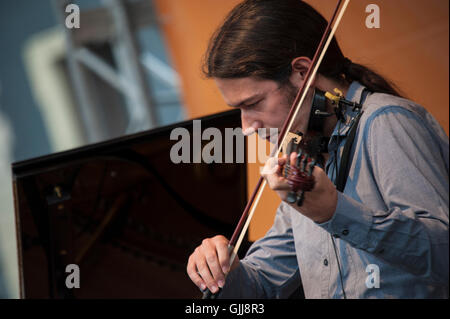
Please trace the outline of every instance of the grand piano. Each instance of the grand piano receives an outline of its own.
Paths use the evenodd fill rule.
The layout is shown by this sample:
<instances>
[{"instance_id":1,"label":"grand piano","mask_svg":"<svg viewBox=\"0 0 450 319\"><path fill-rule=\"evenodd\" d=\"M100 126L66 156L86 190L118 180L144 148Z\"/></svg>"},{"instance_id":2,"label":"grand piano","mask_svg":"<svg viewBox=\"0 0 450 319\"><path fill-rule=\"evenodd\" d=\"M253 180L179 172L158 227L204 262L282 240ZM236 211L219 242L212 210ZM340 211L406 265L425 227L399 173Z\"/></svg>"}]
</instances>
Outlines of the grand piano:
<instances>
[{"instance_id":1,"label":"grand piano","mask_svg":"<svg viewBox=\"0 0 450 319\"><path fill-rule=\"evenodd\" d=\"M199 298L202 294L186 275L187 258L204 238L220 234L230 237L247 201L246 163L186 163L174 164L170 159L170 150L177 141L170 139L170 131L181 126L192 133L193 121L188 121L172 125L13 164L12 169L19 258L20 298L83 299L100 298ZM240 117L238 109L201 118L202 129L213 127L220 129L240 127ZM240 254L244 254L250 243L246 241Z\"/></svg>"}]
</instances>

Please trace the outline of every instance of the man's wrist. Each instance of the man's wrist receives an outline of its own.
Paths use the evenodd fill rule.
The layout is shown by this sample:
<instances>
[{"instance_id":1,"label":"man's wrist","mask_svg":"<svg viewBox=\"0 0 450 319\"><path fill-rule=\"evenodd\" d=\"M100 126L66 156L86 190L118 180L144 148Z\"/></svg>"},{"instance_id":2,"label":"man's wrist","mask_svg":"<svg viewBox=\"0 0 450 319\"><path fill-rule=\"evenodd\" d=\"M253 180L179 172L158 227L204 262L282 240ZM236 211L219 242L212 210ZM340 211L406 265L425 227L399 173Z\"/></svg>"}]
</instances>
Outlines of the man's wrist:
<instances>
[{"instance_id":1,"label":"man's wrist","mask_svg":"<svg viewBox=\"0 0 450 319\"><path fill-rule=\"evenodd\" d=\"M338 196L337 191L335 188L332 193L328 195L326 200L324 201L317 200L312 202L310 199L307 203L306 200L303 205L299 207L296 203L290 203L285 200L288 204L300 213L314 221L314 222L319 224L324 223L332 219L334 215L337 208ZM304 196L308 196L307 192Z\"/></svg>"}]
</instances>

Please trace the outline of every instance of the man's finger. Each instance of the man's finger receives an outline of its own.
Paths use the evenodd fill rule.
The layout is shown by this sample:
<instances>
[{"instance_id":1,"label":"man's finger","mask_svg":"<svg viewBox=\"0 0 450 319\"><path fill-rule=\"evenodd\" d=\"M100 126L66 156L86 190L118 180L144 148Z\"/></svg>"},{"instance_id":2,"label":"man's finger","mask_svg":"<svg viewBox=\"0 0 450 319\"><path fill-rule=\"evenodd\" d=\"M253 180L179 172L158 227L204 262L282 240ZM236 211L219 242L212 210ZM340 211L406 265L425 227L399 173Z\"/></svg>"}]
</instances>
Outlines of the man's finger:
<instances>
[{"instance_id":1,"label":"man's finger","mask_svg":"<svg viewBox=\"0 0 450 319\"><path fill-rule=\"evenodd\" d=\"M197 268L193 260L193 256L191 254L191 258L190 256L187 267L187 271L188 275L193 283L202 291L204 291L206 288L206 284L202 278L197 270Z\"/></svg>"}]
</instances>

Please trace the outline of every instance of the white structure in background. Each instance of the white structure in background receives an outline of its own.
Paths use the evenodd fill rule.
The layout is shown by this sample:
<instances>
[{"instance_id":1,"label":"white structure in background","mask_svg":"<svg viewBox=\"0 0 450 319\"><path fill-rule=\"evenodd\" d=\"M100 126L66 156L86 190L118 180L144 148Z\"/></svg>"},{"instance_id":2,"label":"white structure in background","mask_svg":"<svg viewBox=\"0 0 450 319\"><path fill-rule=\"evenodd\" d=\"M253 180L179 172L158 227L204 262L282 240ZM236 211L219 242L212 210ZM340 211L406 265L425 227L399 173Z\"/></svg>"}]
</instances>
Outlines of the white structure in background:
<instances>
[{"instance_id":1,"label":"white structure in background","mask_svg":"<svg viewBox=\"0 0 450 319\"><path fill-rule=\"evenodd\" d=\"M51 147L52 151L59 151L78 147L84 144L83 138L77 112L71 97L71 89L69 85L65 80L64 70L58 61L62 61L66 55L66 51L64 35L60 28L55 27L35 34L26 42L23 52L23 59L26 71L28 75L33 96L38 106L43 119Z\"/></svg>"},{"instance_id":2,"label":"white structure in background","mask_svg":"<svg viewBox=\"0 0 450 319\"><path fill-rule=\"evenodd\" d=\"M56 12L65 33L68 65L74 88L74 92L80 108L80 113L85 130L88 143L97 142L104 139L104 133L101 129L102 118L95 111L95 100L88 84L86 68L108 83L124 96L129 121L126 133L130 134L157 126L157 117L154 99L150 92L143 67L140 61L139 45L136 36L136 30L142 26L155 23L151 14L152 8L149 1L102 0L104 6L87 11L81 11L81 28L70 29L65 27L66 14L65 9L70 2L67 0L53 0ZM106 41L110 42L117 66L114 68L104 61L85 45L89 43L101 43Z\"/></svg>"},{"instance_id":3,"label":"white structure in background","mask_svg":"<svg viewBox=\"0 0 450 319\"><path fill-rule=\"evenodd\" d=\"M15 226L14 211L13 196L11 174L12 147L13 137L9 124L0 112L0 203L0 285L4 283L5 287L0 287L0 295L3 289L7 289L7 296L2 297L15 298L19 298L18 260L17 253L17 246Z\"/></svg>"}]
</instances>

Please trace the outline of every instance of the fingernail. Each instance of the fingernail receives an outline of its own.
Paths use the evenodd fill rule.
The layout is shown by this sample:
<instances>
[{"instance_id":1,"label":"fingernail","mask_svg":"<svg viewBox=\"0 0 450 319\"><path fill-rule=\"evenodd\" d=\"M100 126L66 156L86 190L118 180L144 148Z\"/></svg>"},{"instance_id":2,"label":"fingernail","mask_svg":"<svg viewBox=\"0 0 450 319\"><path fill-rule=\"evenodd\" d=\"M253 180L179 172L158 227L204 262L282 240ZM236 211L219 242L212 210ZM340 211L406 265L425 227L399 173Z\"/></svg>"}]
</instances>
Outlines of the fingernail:
<instances>
[{"instance_id":1,"label":"fingernail","mask_svg":"<svg viewBox=\"0 0 450 319\"><path fill-rule=\"evenodd\" d=\"M200 288L202 291L206 290L206 285L204 284L202 284L201 283Z\"/></svg>"},{"instance_id":2,"label":"fingernail","mask_svg":"<svg viewBox=\"0 0 450 319\"><path fill-rule=\"evenodd\" d=\"M223 266L222 269L225 274L229 271L229 267L227 266Z\"/></svg>"},{"instance_id":3,"label":"fingernail","mask_svg":"<svg viewBox=\"0 0 450 319\"><path fill-rule=\"evenodd\" d=\"M218 286L221 288L223 288L224 284L224 281L223 280L219 280L218 282Z\"/></svg>"},{"instance_id":4,"label":"fingernail","mask_svg":"<svg viewBox=\"0 0 450 319\"><path fill-rule=\"evenodd\" d=\"M211 287L211 291L212 293L216 293L218 291L218 287L214 285L214 286Z\"/></svg>"}]
</instances>

